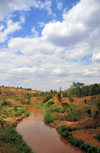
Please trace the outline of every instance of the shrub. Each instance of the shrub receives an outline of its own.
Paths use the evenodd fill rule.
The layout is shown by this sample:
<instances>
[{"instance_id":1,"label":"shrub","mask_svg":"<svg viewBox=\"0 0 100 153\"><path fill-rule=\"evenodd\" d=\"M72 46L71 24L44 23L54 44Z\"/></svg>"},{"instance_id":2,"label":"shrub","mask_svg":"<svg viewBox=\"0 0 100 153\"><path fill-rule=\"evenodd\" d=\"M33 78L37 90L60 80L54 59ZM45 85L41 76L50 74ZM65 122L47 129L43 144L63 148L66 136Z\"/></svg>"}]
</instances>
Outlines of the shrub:
<instances>
[{"instance_id":1,"label":"shrub","mask_svg":"<svg viewBox=\"0 0 100 153\"><path fill-rule=\"evenodd\" d=\"M3 126L4 126L5 122L3 119L0 119L0 125Z\"/></svg>"},{"instance_id":2,"label":"shrub","mask_svg":"<svg viewBox=\"0 0 100 153\"><path fill-rule=\"evenodd\" d=\"M63 107L68 107L69 106L68 103L61 103Z\"/></svg>"},{"instance_id":3,"label":"shrub","mask_svg":"<svg viewBox=\"0 0 100 153\"><path fill-rule=\"evenodd\" d=\"M50 106L54 104L54 102L53 101L49 101L48 104L48 106Z\"/></svg>"},{"instance_id":4,"label":"shrub","mask_svg":"<svg viewBox=\"0 0 100 153\"><path fill-rule=\"evenodd\" d=\"M31 113L27 110L24 114L25 116L29 116L30 114Z\"/></svg>"},{"instance_id":5,"label":"shrub","mask_svg":"<svg viewBox=\"0 0 100 153\"><path fill-rule=\"evenodd\" d=\"M71 131L72 133L72 129L70 127L62 126L60 127L59 127L58 131L63 137L67 138L70 134Z\"/></svg>"},{"instance_id":6,"label":"shrub","mask_svg":"<svg viewBox=\"0 0 100 153\"><path fill-rule=\"evenodd\" d=\"M12 104L8 101L3 101L1 105L2 106L10 105L9 106Z\"/></svg>"},{"instance_id":7,"label":"shrub","mask_svg":"<svg viewBox=\"0 0 100 153\"><path fill-rule=\"evenodd\" d=\"M70 113L66 116L67 120L72 121L76 121L80 120L80 119L82 112L81 110L76 110L78 111L75 110L70 111L72 112L68 112Z\"/></svg>"},{"instance_id":8,"label":"shrub","mask_svg":"<svg viewBox=\"0 0 100 153\"><path fill-rule=\"evenodd\" d=\"M73 103L73 99L71 95L68 96L68 97L71 103L72 101Z\"/></svg>"},{"instance_id":9,"label":"shrub","mask_svg":"<svg viewBox=\"0 0 100 153\"><path fill-rule=\"evenodd\" d=\"M93 117L93 119L97 119L99 115L99 111L96 111Z\"/></svg>"},{"instance_id":10,"label":"shrub","mask_svg":"<svg viewBox=\"0 0 100 153\"><path fill-rule=\"evenodd\" d=\"M50 99L53 97L50 95L48 96L45 98L44 97L43 103L45 103Z\"/></svg>"},{"instance_id":11,"label":"shrub","mask_svg":"<svg viewBox=\"0 0 100 153\"><path fill-rule=\"evenodd\" d=\"M89 144L87 144L81 139L75 138L73 137L71 131L72 133L72 129L70 127L62 126L58 128L58 132L64 137L72 144L75 146L79 147L80 149L87 153L100 153L100 148L98 148Z\"/></svg>"},{"instance_id":12,"label":"shrub","mask_svg":"<svg viewBox=\"0 0 100 153\"><path fill-rule=\"evenodd\" d=\"M67 91L64 91L63 93L63 97L68 97L68 95Z\"/></svg>"},{"instance_id":13,"label":"shrub","mask_svg":"<svg viewBox=\"0 0 100 153\"><path fill-rule=\"evenodd\" d=\"M100 142L100 133L96 135L96 137Z\"/></svg>"},{"instance_id":14,"label":"shrub","mask_svg":"<svg viewBox=\"0 0 100 153\"><path fill-rule=\"evenodd\" d=\"M98 102L97 105L98 110L100 110L100 102Z\"/></svg>"},{"instance_id":15,"label":"shrub","mask_svg":"<svg viewBox=\"0 0 100 153\"><path fill-rule=\"evenodd\" d=\"M22 138L22 136L16 132L16 131L12 125L7 125L6 127L2 128L0 128L0 142L2 143L6 143L9 148L13 147L13 148L17 149L13 151L13 152L20 153L33 153L30 147L28 146L27 145ZM10 152L10 151L9 149L8 152ZM12 153L12 150L11 152Z\"/></svg>"},{"instance_id":16,"label":"shrub","mask_svg":"<svg viewBox=\"0 0 100 153\"><path fill-rule=\"evenodd\" d=\"M91 116L91 109L87 109L86 111L88 114L90 118Z\"/></svg>"},{"instance_id":17,"label":"shrub","mask_svg":"<svg viewBox=\"0 0 100 153\"><path fill-rule=\"evenodd\" d=\"M48 109L52 112L62 113L66 112L66 108L60 107L56 107Z\"/></svg>"},{"instance_id":18,"label":"shrub","mask_svg":"<svg viewBox=\"0 0 100 153\"><path fill-rule=\"evenodd\" d=\"M61 101L61 93L58 93L57 96L58 100Z\"/></svg>"},{"instance_id":19,"label":"shrub","mask_svg":"<svg viewBox=\"0 0 100 153\"><path fill-rule=\"evenodd\" d=\"M53 119L50 113L51 112L49 112L46 110L45 109L44 116L44 122L48 123L53 122Z\"/></svg>"}]
</instances>

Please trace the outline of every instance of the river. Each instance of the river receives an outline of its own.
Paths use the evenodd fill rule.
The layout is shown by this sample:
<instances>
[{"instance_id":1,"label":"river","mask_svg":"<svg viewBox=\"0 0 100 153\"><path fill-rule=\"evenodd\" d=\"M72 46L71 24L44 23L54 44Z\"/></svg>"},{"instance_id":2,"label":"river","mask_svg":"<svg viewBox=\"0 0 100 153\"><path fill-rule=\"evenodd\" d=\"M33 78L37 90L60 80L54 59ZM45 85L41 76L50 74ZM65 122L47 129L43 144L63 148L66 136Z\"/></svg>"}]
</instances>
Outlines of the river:
<instances>
[{"instance_id":1,"label":"river","mask_svg":"<svg viewBox=\"0 0 100 153\"><path fill-rule=\"evenodd\" d=\"M30 116L24 119L18 124L16 128L19 133L23 136L23 138L32 149L35 153L82 153L79 149L73 146L67 142L64 138L59 135L55 128L53 128L47 125L43 122L43 111L41 110L36 109L32 109L31 112Z\"/></svg>"}]
</instances>

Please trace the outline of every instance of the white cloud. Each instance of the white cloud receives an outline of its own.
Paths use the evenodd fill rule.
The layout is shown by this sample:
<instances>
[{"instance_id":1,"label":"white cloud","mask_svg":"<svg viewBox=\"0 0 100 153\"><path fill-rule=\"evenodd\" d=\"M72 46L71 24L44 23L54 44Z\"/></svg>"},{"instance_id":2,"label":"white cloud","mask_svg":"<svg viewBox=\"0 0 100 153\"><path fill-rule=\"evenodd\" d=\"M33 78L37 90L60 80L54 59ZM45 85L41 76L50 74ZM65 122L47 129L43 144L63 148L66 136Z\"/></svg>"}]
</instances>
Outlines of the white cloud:
<instances>
[{"instance_id":1,"label":"white cloud","mask_svg":"<svg viewBox=\"0 0 100 153\"><path fill-rule=\"evenodd\" d=\"M44 27L46 25L44 24L46 23L42 22L39 21L38 23L39 27Z\"/></svg>"},{"instance_id":2,"label":"white cloud","mask_svg":"<svg viewBox=\"0 0 100 153\"><path fill-rule=\"evenodd\" d=\"M8 20L7 23L7 27L5 30L3 26L3 28L4 30L0 32L0 41L1 43L5 41L6 40L8 35L15 32L16 31L21 29L21 26L19 22L13 22L12 20Z\"/></svg>"},{"instance_id":3,"label":"white cloud","mask_svg":"<svg viewBox=\"0 0 100 153\"><path fill-rule=\"evenodd\" d=\"M56 0L57 5L57 9L60 10L62 10L63 5L61 4L63 3L58 0Z\"/></svg>"},{"instance_id":4,"label":"white cloud","mask_svg":"<svg viewBox=\"0 0 100 153\"><path fill-rule=\"evenodd\" d=\"M96 0L91 0L91 6L90 4L90 0L81 0L80 3L79 3L72 8L72 9L67 12L67 14L63 14L63 20L61 23L60 21L56 22L51 22L45 25L45 28L44 28L42 33L44 37L45 37L50 41L56 45L67 47L71 45L73 45L81 41L85 41L88 36L89 38L91 34L97 27L99 30L100 24L100 19L98 14L100 14L100 1ZM87 10L88 7L88 12Z\"/></svg>"},{"instance_id":5,"label":"white cloud","mask_svg":"<svg viewBox=\"0 0 100 153\"><path fill-rule=\"evenodd\" d=\"M43 2L40 0L36 1L38 0L20 0L22 1L18 0L0 0L0 18L1 22L5 17L7 17L11 16L14 11L29 11L31 7L34 7L40 9L44 9L49 13L47 14L53 15L53 13L51 9L51 0L47 0L44 2Z\"/></svg>"},{"instance_id":6,"label":"white cloud","mask_svg":"<svg viewBox=\"0 0 100 153\"><path fill-rule=\"evenodd\" d=\"M31 31L32 31L33 34L36 38L39 34L36 30L34 26L33 26Z\"/></svg>"},{"instance_id":7,"label":"white cloud","mask_svg":"<svg viewBox=\"0 0 100 153\"><path fill-rule=\"evenodd\" d=\"M3 24L1 24L0 27L0 31L1 31L5 28Z\"/></svg>"},{"instance_id":8,"label":"white cloud","mask_svg":"<svg viewBox=\"0 0 100 153\"><path fill-rule=\"evenodd\" d=\"M0 81L3 83L5 82L11 85L12 84L18 86L31 87L37 89L42 89L59 88L59 85L66 89L73 81L84 82L89 84L92 83L99 82L100 74L100 40L99 36L100 32L100 20L99 16L100 12L100 0L82 0L70 10L66 13L63 14L63 22L58 21L54 21L47 23L44 27L42 32L42 36L38 36L36 29L33 26L33 32L36 36L28 36L23 38L19 37L10 39L8 43L8 48L0 48L0 70L2 77ZM6 36L11 33L20 28L20 22L16 22L12 25L16 25L14 29L10 24L5 30L4 26L2 29L2 33L6 33L3 38L6 39ZM86 65L81 59L88 60L84 57L89 55L91 55L91 62ZM35 7L38 7L39 3L34 3ZM18 50L23 54L17 54ZM45 7L41 5L41 9Z\"/></svg>"},{"instance_id":9,"label":"white cloud","mask_svg":"<svg viewBox=\"0 0 100 153\"><path fill-rule=\"evenodd\" d=\"M20 18L21 23L25 23L25 16L22 15Z\"/></svg>"}]
</instances>

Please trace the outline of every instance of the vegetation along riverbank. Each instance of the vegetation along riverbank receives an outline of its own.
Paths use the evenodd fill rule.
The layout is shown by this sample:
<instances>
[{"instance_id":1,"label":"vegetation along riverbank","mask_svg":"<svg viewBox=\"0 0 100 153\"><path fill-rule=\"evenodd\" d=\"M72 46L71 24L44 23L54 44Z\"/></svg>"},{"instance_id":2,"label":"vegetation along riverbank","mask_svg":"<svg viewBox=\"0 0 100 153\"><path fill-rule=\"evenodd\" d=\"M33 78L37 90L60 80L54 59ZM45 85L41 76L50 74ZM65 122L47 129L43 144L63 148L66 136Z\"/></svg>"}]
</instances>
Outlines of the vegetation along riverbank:
<instances>
[{"instance_id":1,"label":"vegetation along riverbank","mask_svg":"<svg viewBox=\"0 0 100 153\"><path fill-rule=\"evenodd\" d=\"M25 117L29 115L29 108L33 107L41 109L44 109L44 121L50 125L50 126L54 126L60 134L64 137L72 144L77 147L78 147L85 152L90 153L100 153L100 84L85 85L82 83L73 83L71 87L69 89L62 91L63 90L56 91L52 90L47 92L34 91L30 89L17 88L11 87L7 87L1 86L0 89L0 152L3 153L20 153L18 152L25 153L31 153L32 151L23 140L21 136L16 132L15 127L19 122L21 120Z\"/></svg>"}]
</instances>

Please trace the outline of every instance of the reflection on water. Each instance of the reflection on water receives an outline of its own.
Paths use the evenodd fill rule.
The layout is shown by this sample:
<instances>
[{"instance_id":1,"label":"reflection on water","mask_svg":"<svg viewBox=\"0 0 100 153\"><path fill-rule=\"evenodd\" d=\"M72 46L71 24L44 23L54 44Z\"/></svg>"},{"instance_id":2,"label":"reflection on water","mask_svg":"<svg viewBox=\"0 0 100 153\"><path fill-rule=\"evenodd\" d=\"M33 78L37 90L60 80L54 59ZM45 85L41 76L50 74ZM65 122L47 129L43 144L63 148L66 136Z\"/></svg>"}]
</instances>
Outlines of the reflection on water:
<instances>
[{"instance_id":1,"label":"reflection on water","mask_svg":"<svg viewBox=\"0 0 100 153\"><path fill-rule=\"evenodd\" d=\"M22 135L24 139L27 143L33 150L36 153L80 153L82 152L78 149L74 147L70 144L62 137L58 134L55 128L52 128L46 125L43 121L43 111L35 109L34 109L32 110L31 111L31 115L27 118L25 119L17 125L17 131Z\"/></svg>"}]
</instances>

